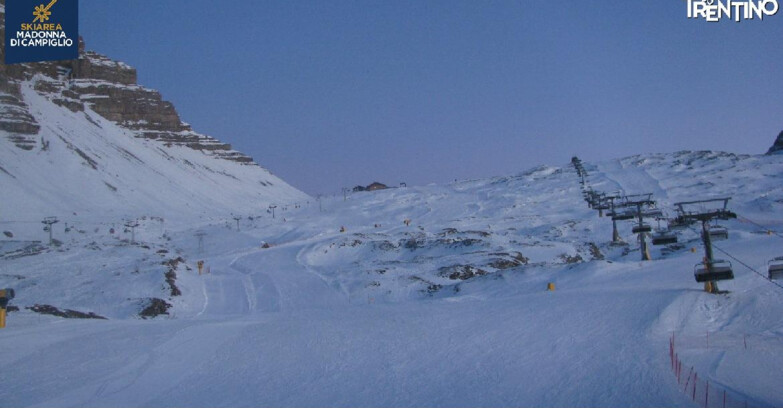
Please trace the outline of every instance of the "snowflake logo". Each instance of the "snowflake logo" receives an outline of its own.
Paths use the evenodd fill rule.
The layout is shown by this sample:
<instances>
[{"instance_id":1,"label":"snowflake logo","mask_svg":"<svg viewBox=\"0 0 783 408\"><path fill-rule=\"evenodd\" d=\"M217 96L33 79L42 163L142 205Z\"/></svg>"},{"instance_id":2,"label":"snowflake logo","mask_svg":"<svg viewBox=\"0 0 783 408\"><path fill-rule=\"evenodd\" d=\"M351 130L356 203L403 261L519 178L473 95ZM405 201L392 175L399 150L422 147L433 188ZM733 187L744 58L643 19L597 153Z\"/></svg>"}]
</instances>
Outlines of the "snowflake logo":
<instances>
[{"instance_id":1,"label":"snowflake logo","mask_svg":"<svg viewBox=\"0 0 783 408\"><path fill-rule=\"evenodd\" d=\"M36 18L33 21L34 23L38 21L42 22L46 22L50 18L51 14L50 8L59 0L52 0L45 6L42 4L35 7L33 14Z\"/></svg>"}]
</instances>

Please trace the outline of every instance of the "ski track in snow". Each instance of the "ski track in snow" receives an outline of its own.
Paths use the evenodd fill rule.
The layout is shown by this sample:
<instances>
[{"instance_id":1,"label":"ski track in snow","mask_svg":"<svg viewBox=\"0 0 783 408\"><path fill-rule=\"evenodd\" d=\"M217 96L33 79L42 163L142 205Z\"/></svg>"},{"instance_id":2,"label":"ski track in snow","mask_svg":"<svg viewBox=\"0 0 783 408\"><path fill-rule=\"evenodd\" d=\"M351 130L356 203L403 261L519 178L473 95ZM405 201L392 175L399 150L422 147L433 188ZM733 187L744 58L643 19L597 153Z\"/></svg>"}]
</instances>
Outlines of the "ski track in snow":
<instances>
[{"instance_id":1,"label":"ski track in snow","mask_svg":"<svg viewBox=\"0 0 783 408\"><path fill-rule=\"evenodd\" d=\"M628 195L639 194L653 193L654 199L666 199L668 196L667 192L661 187L657 179L653 178L650 174L640 167L623 165L621 158L598 165L599 175L604 177L614 187L606 188L607 192L619 190Z\"/></svg>"}]
</instances>

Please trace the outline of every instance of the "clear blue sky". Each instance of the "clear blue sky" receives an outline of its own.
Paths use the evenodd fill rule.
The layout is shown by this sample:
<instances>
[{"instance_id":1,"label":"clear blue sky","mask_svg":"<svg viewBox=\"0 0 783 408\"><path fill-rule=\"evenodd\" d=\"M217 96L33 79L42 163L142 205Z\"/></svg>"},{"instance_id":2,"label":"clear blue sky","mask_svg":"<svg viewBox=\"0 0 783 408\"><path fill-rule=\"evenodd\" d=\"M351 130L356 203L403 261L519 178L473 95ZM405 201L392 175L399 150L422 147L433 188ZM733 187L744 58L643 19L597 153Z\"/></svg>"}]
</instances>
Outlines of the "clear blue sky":
<instances>
[{"instance_id":1,"label":"clear blue sky","mask_svg":"<svg viewBox=\"0 0 783 408\"><path fill-rule=\"evenodd\" d=\"M355 1L237 0L89 0L80 2L80 30L89 48L137 67L141 85L160 90L194 129L232 144L293 185L311 194L339 192L340 188L378 181L395 185L403 180L409 185L512 174L540 164L565 164L575 154L588 162L646 152L708 149L747 153L764 153L783 128L783 11L762 21L710 23L687 19L685 0L605 1L495 1L359 0Z\"/></svg>"}]
</instances>

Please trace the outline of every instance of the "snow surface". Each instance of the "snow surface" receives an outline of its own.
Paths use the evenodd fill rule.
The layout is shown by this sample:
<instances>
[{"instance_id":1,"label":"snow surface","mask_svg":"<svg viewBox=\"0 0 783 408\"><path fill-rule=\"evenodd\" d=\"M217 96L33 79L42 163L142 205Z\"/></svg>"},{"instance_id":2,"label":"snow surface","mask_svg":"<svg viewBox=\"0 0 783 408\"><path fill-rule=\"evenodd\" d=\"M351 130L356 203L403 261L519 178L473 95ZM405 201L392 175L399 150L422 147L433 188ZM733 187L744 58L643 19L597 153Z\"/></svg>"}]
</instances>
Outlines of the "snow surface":
<instances>
[{"instance_id":1,"label":"snow surface","mask_svg":"<svg viewBox=\"0 0 783 408\"><path fill-rule=\"evenodd\" d=\"M15 147L4 134L0 136L0 187L3 194L0 210L1 221L18 223L13 228L23 240L32 231L21 224L36 225L35 231L40 231L42 217L58 216L63 223L80 224L101 222L106 225L121 223L125 220L147 215L190 221L230 216L232 211L255 212L262 213L272 203L280 204L304 202L310 198L259 166L241 164L213 157L204 152L181 146L167 146L160 142L137 138L132 131L122 128L87 108L85 112L72 112L53 103L33 89L35 81L45 79L39 76L22 84L22 96L42 129L34 139L40 139L37 148L27 151ZM48 143L48 149L43 149L43 141Z\"/></svg>"},{"instance_id":2,"label":"snow surface","mask_svg":"<svg viewBox=\"0 0 783 408\"><path fill-rule=\"evenodd\" d=\"M151 167L139 174L139 184L120 187L146 192L137 214L147 214L136 229L136 245L121 227L112 234L106 221L116 216L109 204L121 199L109 192L56 196L46 191L75 177L96 178L135 160L130 158L100 162L108 171L97 173L81 164L54 175L5 161L11 153L3 151L3 164L10 172L30 178L29 189L10 193L27 195L29 207L13 209L35 221L35 230L22 223L0 224L26 237L0 241L0 287L15 287L20 311L9 314L8 327L0 331L4 370L0 373L0 406L227 406L695 406L669 369L668 342L672 332L678 339L680 357L717 385L755 406L783 406L780 368L783 364L783 290L734 261L736 280L719 283L725 295L707 295L693 279L692 268L703 256L697 233L683 230L678 247L653 247L653 261L643 263L629 223L620 224L625 245L610 246L611 222L586 207L574 170L568 167L540 167L512 177L462 181L444 186L412 187L326 198L297 205L280 205L275 214L253 212L244 198L228 193L223 200L210 200L209 186L217 176L201 168L194 182L169 167L155 168L156 152L139 158ZM732 195L730 207L742 217L725 223L731 238L715 245L763 274L767 260L783 253L781 238L746 220L751 220L779 233L783 219L783 156L746 156L709 152L680 152L585 164L593 189L653 194L665 208L678 201ZM91 212L66 234L63 223L54 225L60 247L30 246L23 239L47 242L37 218L70 212L85 207ZM145 141L122 139L122 131L96 116L92 118L109 132L101 151L92 143L88 153L100 158ZM110 320L74 320L41 315L24 308L38 303L102 315ZM167 316L144 320L136 315L149 297L163 298L173 305ZM176 270L181 296L171 296L162 262L181 256L186 262ZM69 118L62 115L46 127L54 151L68 148L55 137L67 133ZM463 280L448 277L454 265L471 265L487 274ZM173 173L171 186L142 185L156 171ZM199 210L157 219L198 196ZM177 203L154 200L154 190L187 186L168 197ZM204 259L209 274L198 275L196 261ZM241 214L239 229L228 213ZM549 281L557 286L554 292L545 291ZM201 249L195 233L204 232ZM99 138L97 130L84 138Z\"/></svg>"}]
</instances>

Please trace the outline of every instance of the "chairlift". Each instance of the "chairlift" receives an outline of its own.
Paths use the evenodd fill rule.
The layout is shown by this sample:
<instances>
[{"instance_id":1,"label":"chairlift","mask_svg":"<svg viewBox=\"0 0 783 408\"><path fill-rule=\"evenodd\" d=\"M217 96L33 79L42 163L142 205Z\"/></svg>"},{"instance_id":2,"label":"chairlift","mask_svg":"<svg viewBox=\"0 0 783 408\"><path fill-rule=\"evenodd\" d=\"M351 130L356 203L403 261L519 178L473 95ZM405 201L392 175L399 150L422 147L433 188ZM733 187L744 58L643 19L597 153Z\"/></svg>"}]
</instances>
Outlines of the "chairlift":
<instances>
[{"instance_id":1,"label":"chairlift","mask_svg":"<svg viewBox=\"0 0 783 408\"><path fill-rule=\"evenodd\" d=\"M657 246L660 245L665 245L677 243L678 239L676 233L667 229L657 229L652 236L652 244Z\"/></svg>"},{"instance_id":2,"label":"chairlift","mask_svg":"<svg viewBox=\"0 0 783 408\"><path fill-rule=\"evenodd\" d=\"M772 280L776 280L783 279L783 256L772 259L768 262L768 277Z\"/></svg>"},{"instance_id":3,"label":"chairlift","mask_svg":"<svg viewBox=\"0 0 783 408\"><path fill-rule=\"evenodd\" d=\"M663 214L661 210L659 209L649 209L651 210L643 211L641 215L645 218L652 218L661 217Z\"/></svg>"},{"instance_id":4,"label":"chairlift","mask_svg":"<svg viewBox=\"0 0 783 408\"><path fill-rule=\"evenodd\" d=\"M648 233L652 231L651 225L643 223L640 225L636 225L632 228L632 232L635 234L644 233Z\"/></svg>"},{"instance_id":5,"label":"chairlift","mask_svg":"<svg viewBox=\"0 0 783 408\"><path fill-rule=\"evenodd\" d=\"M664 245L673 244L678 242L677 236L675 232L671 230L671 226L670 222L666 227L661 227L661 221L666 220L666 218L662 215L657 218L658 226L655 231L652 235L652 241L653 245Z\"/></svg>"},{"instance_id":6,"label":"chairlift","mask_svg":"<svg viewBox=\"0 0 783 408\"><path fill-rule=\"evenodd\" d=\"M724 240L728 239L729 234L728 233L728 229L722 226L718 225L712 225L709 229L709 235L712 240Z\"/></svg>"},{"instance_id":7,"label":"chairlift","mask_svg":"<svg viewBox=\"0 0 783 408\"><path fill-rule=\"evenodd\" d=\"M694 275L697 282L704 282L726 280L734 279L733 269L731 263L725 260L714 260L708 265L703 262L695 265L694 270Z\"/></svg>"},{"instance_id":8,"label":"chairlift","mask_svg":"<svg viewBox=\"0 0 783 408\"><path fill-rule=\"evenodd\" d=\"M671 229L682 230L687 228L691 225L690 224L685 218L681 217L677 217L673 219L668 223L669 230L673 230Z\"/></svg>"},{"instance_id":9,"label":"chairlift","mask_svg":"<svg viewBox=\"0 0 783 408\"><path fill-rule=\"evenodd\" d=\"M632 209L627 209L623 211L615 211L611 217L613 221L621 221L634 219L636 217L636 213L637 212Z\"/></svg>"}]
</instances>

